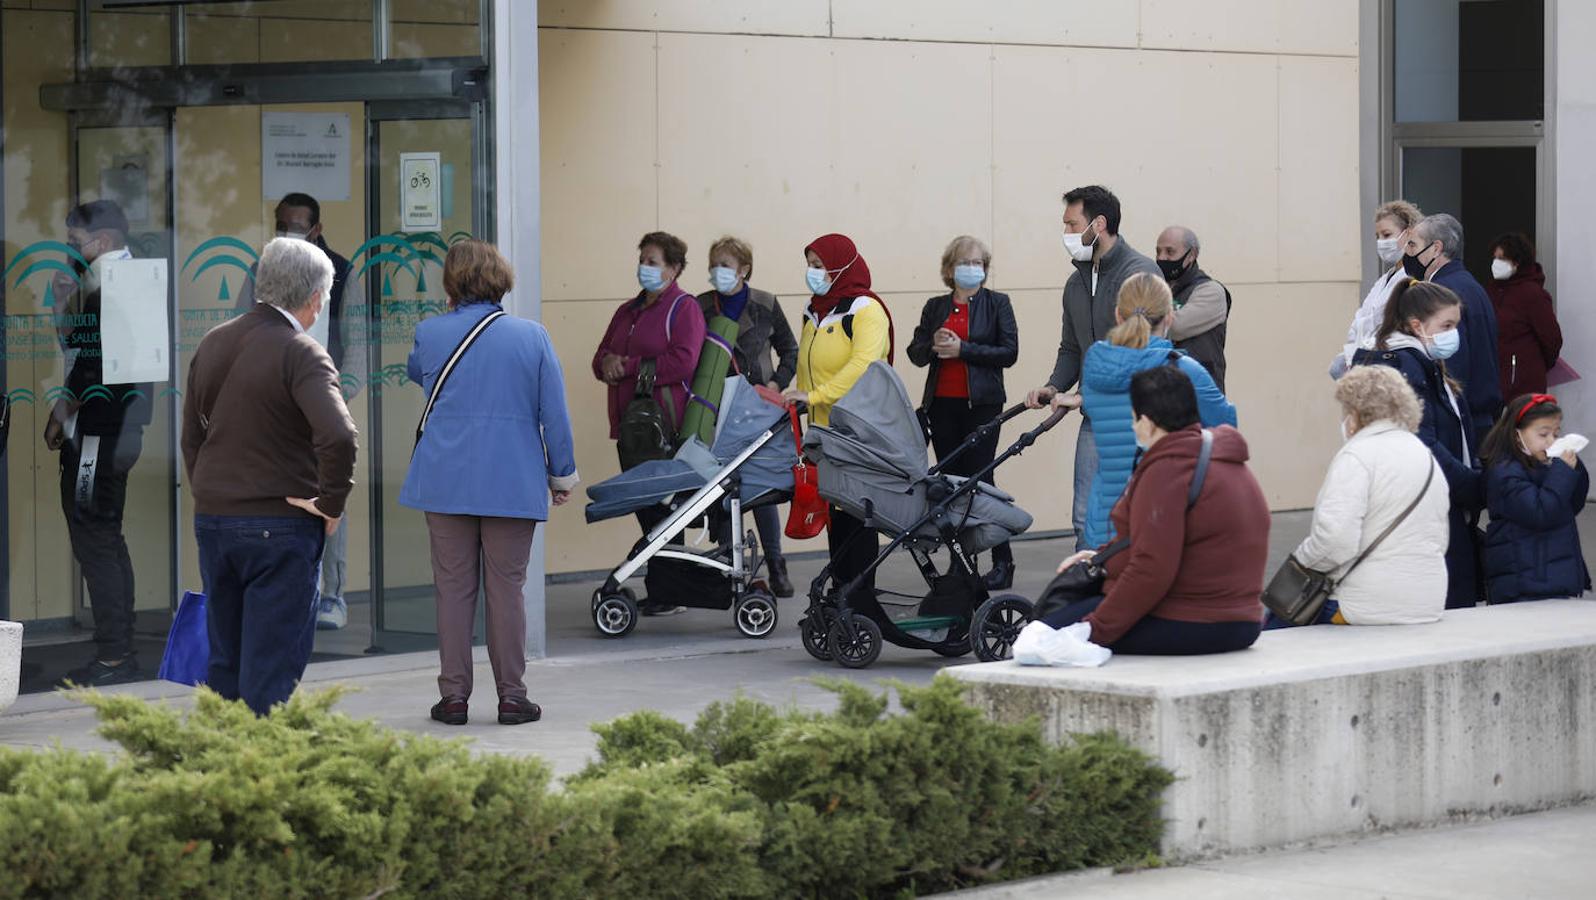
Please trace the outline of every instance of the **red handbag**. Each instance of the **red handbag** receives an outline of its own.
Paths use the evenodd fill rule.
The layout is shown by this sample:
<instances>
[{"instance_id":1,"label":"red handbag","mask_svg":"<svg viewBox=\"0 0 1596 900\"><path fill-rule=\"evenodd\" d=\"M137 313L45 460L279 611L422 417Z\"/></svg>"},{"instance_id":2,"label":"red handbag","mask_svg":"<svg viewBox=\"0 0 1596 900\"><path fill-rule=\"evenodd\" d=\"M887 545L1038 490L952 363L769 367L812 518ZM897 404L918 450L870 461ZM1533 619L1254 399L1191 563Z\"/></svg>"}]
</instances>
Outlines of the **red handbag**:
<instances>
[{"instance_id":1,"label":"red handbag","mask_svg":"<svg viewBox=\"0 0 1596 900\"><path fill-rule=\"evenodd\" d=\"M818 473L815 465L802 459L801 433L796 406L789 406L788 410L799 457L798 463L793 466L794 488L785 533L787 537L799 540L816 537L829 526L829 505L821 498L818 488Z\"/></svg>"}]
</instances>

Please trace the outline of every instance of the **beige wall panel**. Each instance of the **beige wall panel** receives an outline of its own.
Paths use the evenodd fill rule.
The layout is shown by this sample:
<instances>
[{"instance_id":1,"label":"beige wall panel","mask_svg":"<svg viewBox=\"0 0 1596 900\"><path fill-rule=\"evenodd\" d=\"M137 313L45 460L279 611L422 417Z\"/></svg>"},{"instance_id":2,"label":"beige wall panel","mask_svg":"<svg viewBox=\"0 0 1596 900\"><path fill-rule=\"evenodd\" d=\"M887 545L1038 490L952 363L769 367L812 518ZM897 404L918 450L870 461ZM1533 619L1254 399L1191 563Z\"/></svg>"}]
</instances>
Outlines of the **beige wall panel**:
<instances>
[{"instance_id":1,"label":"beige wall panel","mask_svg":"<svg viewBox=\"0 0 1596 900\"><path fill-rule=\"evenodd\" d=\"M235 7L242 7L239 14L263 17L334 21L339 20L371 22L372 16L373 0L272 0L267 2L231 4ZM368 28L368 52L370 46Z\"/></svg>"},{"instance_id":2,"label":"beige wall panel","mask_svg":"<svg viewBox=\"0 0 1596 900\"><path fill-rule=\"evenodd\" d=\"M481 33L477 25L423 24L404 22L394 22L391 27L391 49L389 57L396 59L415 58L480 56L482 52Z\"/></svg>"},{"instance_id":3,"label":"beige wall panel","mask_svg":"<svg viewBox=\"0 0 1596 900\"><path fill-rule=\"evenodd\" d=\"M1119 195L1124 213L1120 231L1137 249L1150 255L1161 227L1177 222L1195 229L1202 238L1204 266L1226 281L1272 281L1276 276L1275 230L1278 150L1275 58L1203 53L1128 53L1124 51L997 47L994 93L996 267L1002 266L1001 283L1014 287L1061 287L1071 270L1060 245L1061 192L1082 184L1102 183ZM1081 98L1112 96L1120 99L1096 109Z\"/></svg>"},{"instance_id":4,"label":"beige wall panel","mask_svg":"<svg viewBox=\"0 0 1596 900\"><path fill-rule=\"evenodd\" d=\"M142 66L163 66L171 63L171 30L169 14L93 12L90 16L90 64L95 67Z\"/></svg>"},{"instance_id":5,"label":"beige wall panel","mask_svg":"<svg viewBox=\"0 0 1596 900\"><path fill-rule=\"evenodd\" d=\"M1341 415L1333 397L1333 383L1326 374L1328 356L1324 349L1340 345L1349 315L1361 294L1356 282L1340 283L1246 285L1233 289L1235 311L1229 328L1227 388L1238 409L1240 428L1250 443L1253 468L1265 490L1272 509L1310 509L1331 458L1340 445L1338 426Z\"/></svg>"},{"instance_id":6,"label":"beige wall panel","mask_svg":"<svg viewBox=\"0 0 1596 900\"><path fill-rule=\"evenodd\" d=\"M763 251L760 284L783 294L803 294L802 247L820 234L838 230L853 237L869 264L877 291L941 289L937 263L946 240L965 230L987 237L990 229L990 144L981 134L963 141L948 127L952 109L983 109L989 97L987 48L977 46L841 42L667 34L660 36L661 123L660 212L662 227L678 231L695 251L687 285L695 290L704 288L704 248L725 230L742 234ZM808 134L795 133L792 122L805 109L817 126ZM744 125L726 133L726 109L738 109ZM813 73L804 80L791 77L798 70Z\"/></svg>"},{"instance_id":7,"label":"beige wall panel","mask_svg":"<svg viewBox=\"0 0 1596 900\"><path fill-rule=\"evenodd\" d=\"M480 0L390 0L389 4L391 20L396 23L446 23L475 25L480 18Z\"/></svg>"},{"instance_id":8,"label":"beige wall panel","mask_svg":"<svg viewBox=\"0 0 1596 900\"><path fill-rule=\"evenodd\" d=\"M655 121L655 43L653 34L546 30L539 35L543 293L546 300L632 297L636 292L635 248L638 237L656 227Z\"/></svg>"},{"instance_id":9,"label":"beige wall panel","mask_svg":"<svg viewBox=\"0 0 1596 900\"><path fill-rule=\"evenodd\" d=\"M189 15L186 20L188 37L187 54L190 64L256 63L260 61L260 19L244 17L213 15Z\"/></svg>"},{"instance_id":10,"label":"beige wall panel","mask_svg":"<svg viewBox=\"0 0 1596 900\"><path fill-rule=\"evenodd\" d=\"M372 53L372 34L369 15L366 21L319 21L307 19L268 18L260 20L261 40L260 53L262 62L312 62L334 60L369 59Z\"/></svg>"},{"instance_id":11,"label":"beige wall panel","mask_svg":"<svg viewBox=\"0 0 1596 900\"><path fill-rule=\"evenodd\" d=\"M1358 52L1358 0L1141 0L1142 47L1152 49L1205 50L1243 52L1356 56Z\"/></svg>"},{"instance_id":12,"label":"beige wall panel","mask_svg":"<svg viewBox=\"0 0 1596 900\"><path fill-rule=\"evenodd\" d=\"M1359 96L1357 60L1315 57L1280 57L1280 164L1279 229L1280 279L1284 281L1312 281L1359 280L1361 263L1360 251L1367 232L1364 223L1369 213L1358 208L1360 182L1358 135Z\"/></svg>"},{"instance_id":13,"label":"beige wall panel","mask_svg":"<svg viewBox=\"0 0 1596 900\"><path fill-rule=\"evenodd\" d=\"M1138 41L1138 9L1134 2L1099 3L1092 0L989 0L980 3L967 0L833 0L831 5L835 36L871 38L1120 47L1135 48Z\"/></svg>"},{"instance_id":14,"label":"beige wall panel","mask_svg":"<svg viewBox=\"0 0 1596 900\"><path fill-rule=\"evenodd\" d=\"M829 1L825 0L697 0L691 3L674 3L667 0L543 0L538 5L539 27L677 31L690 32L812 35L823 36L829 33Z\"/></svg>"}]
</instances>

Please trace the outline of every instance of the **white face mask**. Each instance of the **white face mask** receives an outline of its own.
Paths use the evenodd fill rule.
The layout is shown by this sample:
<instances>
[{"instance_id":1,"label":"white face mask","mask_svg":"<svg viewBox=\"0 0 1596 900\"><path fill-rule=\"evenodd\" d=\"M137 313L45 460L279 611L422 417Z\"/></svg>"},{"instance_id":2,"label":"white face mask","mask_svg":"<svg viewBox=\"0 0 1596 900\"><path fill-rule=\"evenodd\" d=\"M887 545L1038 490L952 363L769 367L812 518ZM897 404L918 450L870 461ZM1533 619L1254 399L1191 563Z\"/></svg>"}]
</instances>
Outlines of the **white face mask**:
<instances>
[{"instance_id":1,"label":"white face mask","mask_svg":"<svg viewBox=\"0 0 1596 900\"><path fill-rule=\"evenodd\" d=\"M1512 277L1516 272L1516 265L1509 261L1504 259L1493 259L1491 266L1491 272L1494 279L1500 281L1505 281Z\"/></svg>"},{"instance_id":2,"label":"white face mask","mask_svg":"<svg viewBox=\"0 0 1596 900\"><path fill-rule=\"evenodd\" d=\"M1064 233L1063 238L1063 246L1075 262L1087 262L1092 260L1095 249L1096 239L1089 245L1084 243L1085 232L1080 233Z\"/></svg>"},{"instance_id":3,"label":"white face mask","mask_svg":"<svg viewBox=\"0 0 1596 900\"><path fill-rule=\"evenodd\" d=\"M308 241L309 237L308 233L295 232L289 231L278 231L276 236L282 238L286 238L303 241Z\"/></svg>"},{"instance_id":4,"label":"white face mask","mask_svg":"<svg viewBox=\"0 0 1596 900\"><path fill-rule=\"evenodd\" d=\"M1383 238L1376 241L1377 256L1385 265L1395 265L1400 261L1403 255L1401 247L1396 238Z\"/></svg>"}]
</instances>

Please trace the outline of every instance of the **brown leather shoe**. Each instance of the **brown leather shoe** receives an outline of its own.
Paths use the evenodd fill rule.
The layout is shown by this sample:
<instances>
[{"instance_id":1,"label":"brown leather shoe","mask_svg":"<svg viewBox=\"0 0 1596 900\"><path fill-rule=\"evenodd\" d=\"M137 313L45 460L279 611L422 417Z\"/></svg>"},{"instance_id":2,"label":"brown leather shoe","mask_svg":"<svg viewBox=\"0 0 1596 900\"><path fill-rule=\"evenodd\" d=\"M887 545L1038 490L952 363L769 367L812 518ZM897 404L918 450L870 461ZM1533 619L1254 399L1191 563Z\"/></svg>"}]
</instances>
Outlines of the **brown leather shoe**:
<instances>
[{"instance_id":1,"label":"brown leather shoe","mask_svg":"<svg viewBox=\"0 0 1596 900\"><path fill-rule=\"evenodd\" d=\"M444 724L457 726L467 724L468 718L468 704L465 699L457 697L445 697L431 708L431 718Z\"/></svg>"},{"instance_id":2,"label":"brown leather shoe","mask_svg":"<svg viewBox=\"0 0 1596 900\"><path fill-rule=\"evenodd\" d=\"M525 698L504 698L499 702L498 720L501 725L516 725L539 721L542 711L539 705Z\"/></svg>"}]
</instances>

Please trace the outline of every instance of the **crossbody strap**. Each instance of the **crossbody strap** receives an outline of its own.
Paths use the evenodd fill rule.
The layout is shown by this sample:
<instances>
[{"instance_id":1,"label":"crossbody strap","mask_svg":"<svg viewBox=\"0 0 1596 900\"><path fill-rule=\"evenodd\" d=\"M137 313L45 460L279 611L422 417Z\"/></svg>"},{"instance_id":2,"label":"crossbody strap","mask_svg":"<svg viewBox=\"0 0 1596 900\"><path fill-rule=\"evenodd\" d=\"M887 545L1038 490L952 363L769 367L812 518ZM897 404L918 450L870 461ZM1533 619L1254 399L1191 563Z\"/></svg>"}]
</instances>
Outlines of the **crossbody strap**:
<instances>
[{"instance_id":1,"label":"crossbody strap","mask_svg":"<svg viewBox=\"0 0 1596 900\"><path fill-rule=\"evenodd\" d=\"M1437 464L1431 456L1429 469L1424 485L1418 495L1398 517L1361 553L1354 560L1347 570L1341 577L1342 582L1411 515L1427 494L1433 479Z\"/></svg>"},{"instance_id":2,"label":"crossbody strap","mask_svg":"<svg viewBox=\"0 0 1596 900\"><path fill-rule=\"evenodd\" d=\"M497 320L506 316L506 312L501 309L493 312L481 320L467 333L454 350L438 375L416 428L415 441L418 446L427 423L444 386L461 359L480 335Z\"/></svg>"}]
</instances>

